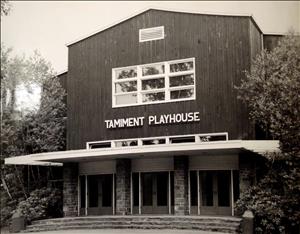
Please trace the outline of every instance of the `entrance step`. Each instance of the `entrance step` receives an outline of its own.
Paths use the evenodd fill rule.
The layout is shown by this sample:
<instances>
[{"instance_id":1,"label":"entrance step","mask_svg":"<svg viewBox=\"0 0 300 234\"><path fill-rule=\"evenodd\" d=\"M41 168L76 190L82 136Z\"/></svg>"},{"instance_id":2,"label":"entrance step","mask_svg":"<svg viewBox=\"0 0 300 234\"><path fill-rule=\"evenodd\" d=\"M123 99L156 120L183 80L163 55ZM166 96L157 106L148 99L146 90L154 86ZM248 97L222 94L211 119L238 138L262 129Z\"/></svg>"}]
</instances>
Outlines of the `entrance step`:
<instances>
[{"instance_id":1,"label":"entrance step","mask_svg":"<svg viewBox=\"0 0 300 234\"><path fill-rule=\"evenodd\" d=\"M73 217L50 219L35 221L30 225L27 228L24 232L31 232L50 231L74 229L170 229L193 230L211 231L227 233L239 233L241 220L240 218L232 217L195 216L88 216L86 217Z\"/></svg>"}]
</instances>

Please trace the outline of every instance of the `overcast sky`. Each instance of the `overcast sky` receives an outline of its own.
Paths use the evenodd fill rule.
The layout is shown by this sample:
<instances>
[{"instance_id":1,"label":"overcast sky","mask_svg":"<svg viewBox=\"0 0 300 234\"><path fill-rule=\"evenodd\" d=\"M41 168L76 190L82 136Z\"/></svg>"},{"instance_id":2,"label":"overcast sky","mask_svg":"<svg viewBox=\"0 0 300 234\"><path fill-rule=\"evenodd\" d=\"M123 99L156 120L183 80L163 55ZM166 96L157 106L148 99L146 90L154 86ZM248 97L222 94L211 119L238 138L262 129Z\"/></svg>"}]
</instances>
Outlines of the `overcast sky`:
<instances>
[{"instance_id":1,"label":"overcast sky","mask_svg":"<svg viewBox=\"0 0 300 234\"><path fill-rule=\"evenodd\" d=\"M9 15L1 18L1 40L6 46L13 47L15 53L29 55L36 49L41 52L42 56L52 63L55 70L59 72L67 69L67 48L65 44L75 40L134 14L148 7L165 8L163 9L191 11L202 13L222 13L240 15L252 15L264 33L285 33L292 28L298 33L300 32L300 2L285 2L273 1L260 2L256 1L250 2L240 1L226 2L206 2L202 1L186 2L157 2L128 2L124 1L120 2L114 2L78 1L74 2L68 1L11 1L12 5L12 10Z\"/></svg>"}]
</instances>

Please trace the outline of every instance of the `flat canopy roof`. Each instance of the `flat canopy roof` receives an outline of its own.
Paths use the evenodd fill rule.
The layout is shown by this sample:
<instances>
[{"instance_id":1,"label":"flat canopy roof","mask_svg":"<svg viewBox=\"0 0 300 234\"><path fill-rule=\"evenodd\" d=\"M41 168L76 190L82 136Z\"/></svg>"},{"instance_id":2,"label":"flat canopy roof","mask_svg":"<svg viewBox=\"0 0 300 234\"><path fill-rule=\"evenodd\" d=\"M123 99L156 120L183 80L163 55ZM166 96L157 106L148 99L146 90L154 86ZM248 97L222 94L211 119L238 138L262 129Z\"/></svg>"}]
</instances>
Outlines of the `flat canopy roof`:
<instances>
[{"instance_id":1,"label":"flat canopy roof","mask_svg":"<svg viewBox=\"0 0 300 234\"><path fill-rule=\"evenodd\" d=\"M197 143L187 143L163 145L130 146L126 147L91 149L74 150L53 152L48 153L34 154L23 156L11 157L5 159L5 164L26 165L35 165L58 166L65 162L71 162L92 161L112 159L123 158L131 158L155 156L197 155L210 154L218 154L246 152L252 152L258 154L262 154L270 152L279 152L279 141L271 140L230 140L228 141L205 142Z\"/></svg>"}]
</instances>

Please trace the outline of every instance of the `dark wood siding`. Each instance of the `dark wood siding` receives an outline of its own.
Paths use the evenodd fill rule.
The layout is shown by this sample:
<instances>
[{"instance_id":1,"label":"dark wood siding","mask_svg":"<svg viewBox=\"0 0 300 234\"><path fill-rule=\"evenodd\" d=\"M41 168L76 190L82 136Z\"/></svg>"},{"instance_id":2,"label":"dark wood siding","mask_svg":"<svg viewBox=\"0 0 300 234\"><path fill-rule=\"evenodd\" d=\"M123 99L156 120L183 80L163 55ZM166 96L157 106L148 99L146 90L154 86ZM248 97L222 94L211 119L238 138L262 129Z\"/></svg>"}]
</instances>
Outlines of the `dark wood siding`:
<instances>
[{"instance_id":1,"label":"dark wood siding","mask_svg":"<svg viewBox=\"0 0 300 234\"><path fill-rule=\"evenodd\" d=\"M264 48L269 51L270 51L275 48L278 44L278 43L283 36L284 35L265 35L263 36L263 40Z\"/></svg>"},{"instance_id":2,"label":"dark wood siding","mask_svg":"<svg viewBox=\"0 0 300 234\"><path fill-rule=\"evenodd\" d=\"M65 73L62 73L57 76L59 80L60 84L65 91L66 93L67 91L67 72L63 72ZM64 100L63 100L66 105L67 105L67 94L64 98Z\"/></svg>"},{"instance_id":3,"label":"dark wood siding","mask_svg":"<svg viewBox=\"0 0 300 234\"><path fill-rule=\"evenodd\" d=\"M247 110L237 98L237 93L233 86L239 84L244 75L244 71L250 69L251 53L251 43L260 43L255 41L258 36L252 36L254 41L250 42L250 17L219 16L179 13L155 10L151 10L146 12L79 42L69 46L68 93L68 149L75 149L84 148L87 141L107 140L112 139L184 134L222 132L229 132L229 139L253 139L253 127L248 118ZM112 108L112 68L178 59L190 58L195 56L196 74L196 100L161 104L156 104L117 108ZM106 129L104 121L106 119L133 117L195 111L199 111L201 120L197 123L150 126L146 125L138 128L112 129ZM138 29L152 27L165 25L166 38L161 40L139 43L138 38Z\"/></svg>"},{"instance_id":4,"label":"dark wood siding","mask_svg":"<svg viewBox=\"0 0 300 234\"><path fill-rule=\"evenodd\" d=\"M263 37L262 33L261 33L253 22L254 21L249 21L250 25L249 29L250 33L250 41L251 59L253 60L262 50L262 43Z\"/></svg>"}]
</instances>

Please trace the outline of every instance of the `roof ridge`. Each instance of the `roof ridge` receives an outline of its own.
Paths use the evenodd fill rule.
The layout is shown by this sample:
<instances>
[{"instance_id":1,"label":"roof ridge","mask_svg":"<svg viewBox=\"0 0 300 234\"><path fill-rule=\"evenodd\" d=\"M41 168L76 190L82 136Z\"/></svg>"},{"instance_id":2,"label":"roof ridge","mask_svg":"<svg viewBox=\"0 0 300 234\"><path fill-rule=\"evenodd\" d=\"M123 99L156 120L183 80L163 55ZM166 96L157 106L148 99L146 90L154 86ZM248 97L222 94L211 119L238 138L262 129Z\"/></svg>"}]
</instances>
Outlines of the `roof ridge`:
<instances>
[{"instance_id":1,"label":"roof ridge","mask_svg":"<svg viewBox=\"0 0 300 234\"><path fill-rule=\"evenodd\" d=\"M91 33L87 34L84 36L82 36L77 39L65 44L67 46L73 45L74 44L94 35L106 30L112 27L128 20L148 11L153 10L162 11L173 12L191 14L207 15L216 16L223 16L244 17L250 17L259 30L262 32L262 31L255 20L251 14L244 14L226 13L222 13L204 12L189 10L183 10L167 8L159 7L148 7L141 10L135 12L135 13L128 16L115 22L104 27Z\"/></svg>"}]
</instances>

